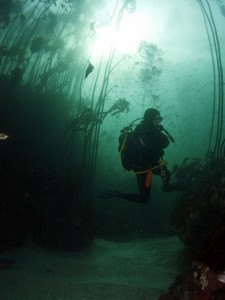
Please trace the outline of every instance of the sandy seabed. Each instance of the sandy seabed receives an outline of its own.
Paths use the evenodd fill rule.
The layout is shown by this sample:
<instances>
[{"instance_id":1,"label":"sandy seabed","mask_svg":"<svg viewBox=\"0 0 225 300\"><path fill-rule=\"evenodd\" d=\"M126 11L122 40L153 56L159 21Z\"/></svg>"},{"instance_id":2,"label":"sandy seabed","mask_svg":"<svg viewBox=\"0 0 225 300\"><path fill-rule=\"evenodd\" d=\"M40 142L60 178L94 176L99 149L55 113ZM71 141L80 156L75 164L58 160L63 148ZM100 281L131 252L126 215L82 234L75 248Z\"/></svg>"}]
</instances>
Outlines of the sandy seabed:
<instances>
[{"instance_id":1,"label":"sandy seabed","mask_svg":"<svg viewBox=\"0 0 225 300\"><path fill-rule=\"evenodd\" d=\"M34 245L29 243L25 246L0 255L0 259L13 259L16 263L9 268L0 269L0 300L95 300L155 300L163 293L174 280L179 273L181 273L179 265L179 255L184 247L176 236L163 238L139 240L127 242L114 242L101 239L96 239L90 248L77 253L57 252L46 251Z\"/></svg>"}]
</instances>

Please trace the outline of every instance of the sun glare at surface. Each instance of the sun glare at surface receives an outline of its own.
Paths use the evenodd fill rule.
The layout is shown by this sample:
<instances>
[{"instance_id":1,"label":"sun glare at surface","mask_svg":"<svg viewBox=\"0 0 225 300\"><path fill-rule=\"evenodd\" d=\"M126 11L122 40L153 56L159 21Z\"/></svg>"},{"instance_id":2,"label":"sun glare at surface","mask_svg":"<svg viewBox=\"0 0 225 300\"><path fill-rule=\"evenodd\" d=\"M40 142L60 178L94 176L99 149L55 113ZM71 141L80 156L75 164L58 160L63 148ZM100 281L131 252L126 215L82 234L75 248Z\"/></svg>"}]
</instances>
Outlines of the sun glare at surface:
<instances>
[{"instance_id":1,"label":"sun glare at surface","mask_svg":"<svg viewBox=\"0 0 225 300\"><path fill-rule=\"evenodd\" d=\"M136 12L134 13L125 15L122 20L118 29L116 30L113 23L107 27L97 30L96 39L93 48L93 53L98 54L105 53L106 55L109 54L110 49L114 44L116 51L120 54L132 54L136 52L140 41L145 39L151 29L151 25L147 21L144 15Z\"/></svg>"},{"instance_id":2,"label":"sun glare at surface","mask_svg":"<svg viewBox=\"0 0 225 300\"><path fill-rule=\"evenodd\" d=\"M149 24L148 26L144 15L142 14L135 13L130 15L123 19L118 33L117 42L117 50L123 53L132 53L136 52L140 41L146 38L146 32L149 28Z\"/></svg>"}]
</instances>

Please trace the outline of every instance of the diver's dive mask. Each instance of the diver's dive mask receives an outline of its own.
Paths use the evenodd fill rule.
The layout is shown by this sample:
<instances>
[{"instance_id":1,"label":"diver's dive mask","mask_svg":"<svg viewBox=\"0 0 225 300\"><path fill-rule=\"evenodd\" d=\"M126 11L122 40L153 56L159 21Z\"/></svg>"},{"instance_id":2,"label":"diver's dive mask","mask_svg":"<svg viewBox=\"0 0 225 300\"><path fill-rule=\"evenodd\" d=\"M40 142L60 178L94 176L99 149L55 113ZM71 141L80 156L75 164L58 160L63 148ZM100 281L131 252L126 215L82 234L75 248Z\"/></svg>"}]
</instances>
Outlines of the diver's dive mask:
<instances>
[{"instance_id":1,"label":"diver's dive mask","mask_svg":"<svg viewBox=\"0 0 225 300\"><path fill-rule=\"evenodd\" d=\"M153 123L156 127L157 126L161 123L163 119L160 115L156 115L153 119Z\"/></svg>"}]
</instances>

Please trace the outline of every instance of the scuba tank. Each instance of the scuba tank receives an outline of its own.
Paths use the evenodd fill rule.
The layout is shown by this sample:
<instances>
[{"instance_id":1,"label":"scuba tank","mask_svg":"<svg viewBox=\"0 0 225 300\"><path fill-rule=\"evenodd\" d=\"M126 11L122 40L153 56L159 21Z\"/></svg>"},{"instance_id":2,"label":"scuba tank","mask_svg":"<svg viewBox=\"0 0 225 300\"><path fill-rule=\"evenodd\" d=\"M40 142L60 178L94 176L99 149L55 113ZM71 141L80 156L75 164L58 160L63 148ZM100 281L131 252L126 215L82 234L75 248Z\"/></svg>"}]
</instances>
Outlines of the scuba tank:
<instances>
[{"instance_id":1,"label":"scuba tank","mask_svg":"<svg viewBox=\"0 0 225 300\"><path fill-rule=\"evenodd\" d=\"M133 133L134 132L132 128L135 124L136 121L143 120L143 118L138 118L131 122L131 124L121 129L119 138L119 142L118 151L120 152L121 162L122 166L125 171L130 171L132 168L132 158L130 154L129 143L131 140ZM163 131L170 141L170 142L174 143L175 141L171 134L161 125L159 125L158 128L158 130Z\"/></svg>"},{"instance_id":2,"label":"scuba tank","mask_svg":"<svg viewBox=\"0 0 225 300\"><path fill-rule=\"evenodd\" d=\"M143 118L139 118L135 120L131 123L131 124L125 127L120 131L119 142L118 151L120 152L121 162L123 169L127 171L130 171L132 168L131 158L129 154L129 143L131 140L133 134L133 130L132 128L137 120L141 120Z\"/></svg>"}]
</instances>

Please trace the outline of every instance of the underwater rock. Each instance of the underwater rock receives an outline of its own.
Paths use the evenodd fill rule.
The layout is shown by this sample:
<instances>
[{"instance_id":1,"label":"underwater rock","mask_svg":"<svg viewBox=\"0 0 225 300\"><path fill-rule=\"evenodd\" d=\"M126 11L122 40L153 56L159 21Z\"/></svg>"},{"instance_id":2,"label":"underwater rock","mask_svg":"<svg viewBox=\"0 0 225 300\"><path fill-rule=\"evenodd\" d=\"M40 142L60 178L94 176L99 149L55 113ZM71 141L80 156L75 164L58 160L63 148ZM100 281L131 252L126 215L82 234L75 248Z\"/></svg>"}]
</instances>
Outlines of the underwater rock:
<instances>
[{"instance_id":1,"label":"underwater rock","mask_svg":"<svg viewBox=\"0 0 225 300\"><path fill-rule=\"evenodd\" d=\"M223 161L213 160L206 164L202 170L202 174L188 190L182 193L172 215L172 223L175 231L181 240L187 247L193 257L209 267L216 272L224 271L225 267L225 227L224 223L225 217L225 170Z\"/></svg>"},{"instance_id":2,"label":"underwater rock","mask_svg":"<svg viewBox=\"0 0 225 300\"><path fill-rule=\"evenodd\" d=\"M221 282L218 278L218 274L205 265L200 263L196 261L193 261L191 267L183 274L178 276L173 284L169 287L168 292L160 296L159 300L220 300L225 299L225 283Z\"/></svg>"}]
</instances>

